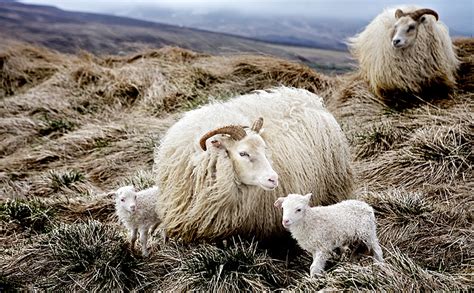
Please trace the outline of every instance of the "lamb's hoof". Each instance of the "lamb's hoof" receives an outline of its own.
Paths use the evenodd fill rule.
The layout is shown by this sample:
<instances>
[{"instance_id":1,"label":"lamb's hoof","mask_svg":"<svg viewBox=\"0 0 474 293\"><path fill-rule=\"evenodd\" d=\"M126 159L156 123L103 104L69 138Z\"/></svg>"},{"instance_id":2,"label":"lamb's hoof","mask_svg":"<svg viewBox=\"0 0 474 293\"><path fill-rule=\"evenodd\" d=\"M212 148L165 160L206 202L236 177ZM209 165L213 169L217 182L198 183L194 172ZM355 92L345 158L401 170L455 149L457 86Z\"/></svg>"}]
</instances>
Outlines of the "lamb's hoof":
<instances>
[{"instance_id":1,"label":"lamb's hoof","mask_svg":"<svg viewBox=\"0 0 474 293\"><path fill-rule=\"evenodd\" d=\"M142 254L142 256L146 258L149 257L150 253L149 251L143 251Z\"/></svg>"},{"instance_id":2,"label":"lamb's hoof","mask_svg":"<svg viewBox=\"0 0 474 293\"><path fill-rule=\"evenodd\" d=\"M310 273L310 277L313 278L320 278L324 275L321 273Z\"/></svg>"},{"instance_id":3,"label":"lamb's hoof","mask_svg":"<svg viewBox=\"0 0 474 293\"><path fill-rule=\"evenodd\" d=\"M313 278L319 278L323 276L323 271L310 271L310 277Z\"/></svg>"}]
</instances>

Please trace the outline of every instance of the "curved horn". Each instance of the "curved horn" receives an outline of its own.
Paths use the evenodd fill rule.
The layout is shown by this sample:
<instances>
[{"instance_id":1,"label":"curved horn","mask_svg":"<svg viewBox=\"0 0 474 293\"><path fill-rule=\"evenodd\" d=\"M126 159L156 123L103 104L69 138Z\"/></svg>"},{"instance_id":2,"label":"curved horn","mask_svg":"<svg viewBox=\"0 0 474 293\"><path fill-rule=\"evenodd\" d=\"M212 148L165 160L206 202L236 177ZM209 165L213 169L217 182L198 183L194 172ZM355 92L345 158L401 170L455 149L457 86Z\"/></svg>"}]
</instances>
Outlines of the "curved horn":
<instances>
[{"instance_id":1,"label":"curved horn","mask_svg":"<svg viewBox=\"0 0 474 293\"><path fill-rule=\"evenodd\" d=\"M205 151L207 150L206 143L207 139L217 134L225 134L229 135L232 139L236 140L240 140L246 136L246 132L242 126L230 125L229 126L225 126L208 132L202 136L199 143L200 143L201 148Z\"/></svg>"},{"instance_id":2,"label":"curved horn","mask_svg":"<svg viewBox=\"0 0 474 293\"><path fill-rule=\"evenodd\" d=\"M259 117L252 125L251 130L257 133L259 133L259 132L261 129L263 125L263 117Z\"/></svg>"},{"instance_id":3,"label":"curved horn","mask_svg":"<svg viewBox=\"0 0 474 293\"><path fill-rule=\"evenodd\" d=\"M428 14L433 15L436 19L437 21L439 18L438 13L435 11L431 9L426 9L426 8L424 9L419 9L408 14L413 20L418 21L420 17L421 17L426 14Z\"/></svg>"}]
</instances>

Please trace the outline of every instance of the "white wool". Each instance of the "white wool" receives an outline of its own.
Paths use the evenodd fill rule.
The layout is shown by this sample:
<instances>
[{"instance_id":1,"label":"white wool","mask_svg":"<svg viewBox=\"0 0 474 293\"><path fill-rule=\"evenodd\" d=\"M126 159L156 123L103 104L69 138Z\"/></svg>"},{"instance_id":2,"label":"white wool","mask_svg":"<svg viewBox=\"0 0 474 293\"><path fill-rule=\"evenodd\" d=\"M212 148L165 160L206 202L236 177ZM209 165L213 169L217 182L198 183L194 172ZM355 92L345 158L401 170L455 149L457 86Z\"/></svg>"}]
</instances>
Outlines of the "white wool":
<instances>
[{"instance_id":1,"label":"white wool","mask_svg":"<svg viewBox=\"0 0 474 293\"><path fill-rule=\"evenodd\" d=\"M396 90L417 93L428 87L435 85L443 85L452 89L456 83L456 72L460 63L456 55L454 46L450 38L448 29L441 21L437 20L431 15L427 15L425 21L418 26L418 33L414 45L401 50L394 49L392 45L392 36L396 22L395 11L400 8L404 13L412 12L421 8L413 5L386 9L381 13L360 33L354 37L349 39L349 47L351 52L359 62L360 72L371 88L377 95L383 96L385 92Z\"/></svg>"},{"instance_id":2,"label":"white wool","mask_svg":"<svg viewBox=\"0 0 474 293\"><path fill-rule=\"evenodd\" d=\"M142 251L144 255L148 255L147 242L148 234L153 232L161 222L160 218L155 210L156 204L159 194L159 188L155 186L138 192L137 193L132 185L119 188L116 192L116 204L115 202L116 213L120 221L129 231L131 235L132 249L139 231L142 244ZM135 206L135 210L130 210L130 206Z\"/></svg>"},{"instance_id":3,"label":"white wool","mask_svg":"<svg viewBox=\"0 0 474 293\"><path fill-rule=\"evenodd\" d=\"M360 241L364 243L373 253L374 258L378 261L383 261L382 252L380 248L376 234L376 222L373 210L369 205L364 202L356 200L346 200L333 205L312 207L309 206L310 194L305 196L297 194L290 194L286 197L279 198L275 203L275 206L283 208L283 218L282 222L291 233L292 237L296 240L301 247L312 254L314 258L313 264L311 268L311 276L320 273L324 268L325 261L330 257L333 250L337 248L342 248L353 242Z\"/></svg>"},{"instance_id":4,"label":"white wool","mask_svg":"<svg viewBox=\"0 0 474 293\"><path fill-rule=\"evenodd\" d=\"M199 240L213 240L235 235L260 239L282 235L284 231L281 226L281 214L273 208L273 202L280 196L286 195L291 190L297 191L310 190L315 194L314 204L330 204L352 196L353 178L348 144L343 133L334 117L325 109L322 98L304 89L280 87L266 91L259 91L234 98L226 102L216 102L188 112L174 125L168 130L155 154L155 166L157 181L161 193L156 207L163 215L163 225L169 236L175 236L189 242ZM232 163L225 152L203 151L199 145L200 138L206 133L217 128L229 125L238 125L249 126L259 117L263 117L264 123L261 135L267 147L268 156L276 173L279 177L279 185L274 191L267 191L259 187L242 184L237 176Z\"/></svg>"}]
</instances>

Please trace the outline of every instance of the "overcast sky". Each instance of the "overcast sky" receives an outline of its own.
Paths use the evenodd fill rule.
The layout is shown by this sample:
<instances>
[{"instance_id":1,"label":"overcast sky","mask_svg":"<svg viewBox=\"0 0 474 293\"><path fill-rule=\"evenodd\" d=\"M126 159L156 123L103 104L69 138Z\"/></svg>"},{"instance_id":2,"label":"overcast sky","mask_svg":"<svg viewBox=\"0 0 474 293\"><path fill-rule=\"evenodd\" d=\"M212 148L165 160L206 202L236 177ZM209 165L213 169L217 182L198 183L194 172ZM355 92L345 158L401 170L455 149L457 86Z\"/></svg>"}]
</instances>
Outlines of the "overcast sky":
<instances>
[{"instance_id":1,"label":"overcast sky","mask_svg":"<svg viewBox=\"0 0 474 293\"><path fill-rule=\"evenodd\" d=\"M407 3L414 4L435 9L439 13L442 20L454 29L472 33L474 29L474 0L408 0L403 1L389 0L285 0L161 0L137 0L133 1L113 0L24 0L20 2L39 4L47 4L70 10L107 13L116 13L135 6L152 6L179 9L189 9L199 13L204 13L224 9L237 11L243 13L281 15L301 15L319 17L323 16L340 18L351 17L362 19L371 19L381 11L384 7Z\"/></svg>"}]
</instances>

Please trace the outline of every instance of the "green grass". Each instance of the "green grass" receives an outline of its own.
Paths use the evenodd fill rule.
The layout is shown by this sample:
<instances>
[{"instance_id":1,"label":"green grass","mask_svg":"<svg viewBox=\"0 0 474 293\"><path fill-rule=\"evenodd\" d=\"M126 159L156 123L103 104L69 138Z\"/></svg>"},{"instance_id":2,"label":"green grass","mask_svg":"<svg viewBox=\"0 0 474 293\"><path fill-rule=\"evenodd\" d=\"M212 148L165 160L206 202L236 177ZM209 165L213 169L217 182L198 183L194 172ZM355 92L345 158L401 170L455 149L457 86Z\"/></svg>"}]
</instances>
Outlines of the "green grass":
<instances>
[{"instance_id":1,"label":"green grass","mask_svg":"<svg viewBox=\"0 0 474 293\"><path fill-rule=\"evenodd\" d=\"M65 133L74 129L76 125L72 122L69 121L65 119L54 119L50 118L47 114L45 114L42 119L45 124L39 131L39 134L43 136L47 136L53 134L58 135L56 134L61 134Z\"/></svg>"},{"instance_id":2,"label":"green grass","mask_svg":"<svg viewBox=\"0 0 474 293\"><path fill-rule=\"evenodd\" d=\"M69 188L76 182L83 182L85 179L84 175L79 171L75 170L69 170L64 172L60 172L55 170L51 170L48 174L48 179L49 177L51 187L53 191L57 191L63 188Z\"/></svg>"},{"instance_id":3,"label":"green grass","mask_svg":"<svg viewBox=\"0 0 474 293\"><path fill-rule=\"evenodd\" d=\"M27 230L42 233L46 232L50 229L54 219L54 211L49 207L36 200L26 200L14 199L12 200L8 200L0 204L0 217L1 221L11 224L15 224L22 230Z\"/></svg>"}]
</instances>

